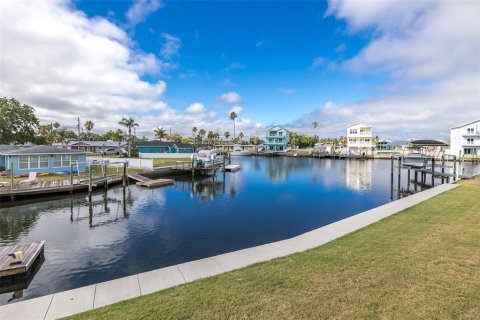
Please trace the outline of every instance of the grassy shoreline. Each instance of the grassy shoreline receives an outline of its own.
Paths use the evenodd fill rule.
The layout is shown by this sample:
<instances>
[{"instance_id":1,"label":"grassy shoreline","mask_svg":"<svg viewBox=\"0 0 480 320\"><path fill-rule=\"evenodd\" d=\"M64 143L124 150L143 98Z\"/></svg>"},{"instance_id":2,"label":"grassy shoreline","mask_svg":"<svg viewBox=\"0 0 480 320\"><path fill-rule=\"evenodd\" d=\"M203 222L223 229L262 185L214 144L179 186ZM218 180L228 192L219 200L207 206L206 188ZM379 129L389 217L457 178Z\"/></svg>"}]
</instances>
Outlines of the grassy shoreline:
<instances>
[{"instance_id":1,"label":"grassy shoreline","mask_svg":"<svg viewBox=\"0 0 480 320\"><path fill-rule=\"evenodd\" d=\"M74 316L69 319L107 319L212 318L216 319L235 318L254 318L267 319L290 318L383 318L394 319L431 318L441 319L458 318L480 319L480 237L480 204L477 199L480 192L480 178L461 182L461 186L417 205L402 212L322 246L307 251L183 285Z\"/></svg>"}]
</instances>

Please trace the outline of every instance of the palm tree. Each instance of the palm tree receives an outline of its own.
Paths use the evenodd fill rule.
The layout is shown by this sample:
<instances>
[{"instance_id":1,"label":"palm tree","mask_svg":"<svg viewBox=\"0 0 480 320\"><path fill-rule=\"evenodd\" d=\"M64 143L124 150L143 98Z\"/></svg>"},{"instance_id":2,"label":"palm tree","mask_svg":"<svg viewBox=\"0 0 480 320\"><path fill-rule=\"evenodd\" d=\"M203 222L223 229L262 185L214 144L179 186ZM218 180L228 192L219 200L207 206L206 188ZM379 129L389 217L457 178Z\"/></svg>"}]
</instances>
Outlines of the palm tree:
<instances>
[{"instance_id":1,"label":"palm tree","mask_svg":"<svg viewBox=\"0 0 480 320\"><path fill-rule=\"evenodd\" d=\"M196 141L195 137L198 130L198 128L194 126L192 129L192 139L193 143L195 143L195 139Z\"/></svg>"},{"instance_id":2,"label":"palm tree","mask_svg":"<svg viewBox=\"0 0 480 320\"><path fill-rule=\"evenodd\" d=\"M230 136L230 134L227 130L225 133L224 131L224 136L227 141Z\"/></svg>"},{"instance_id":3,"label":"palm tree","mask_svg":"<svg viewBox=\"0 0 480 320\"><path fill-rule=\"evenodd\" d=\"M240 132L239 135L239 140L242 141L243 141L244 136L243 132Z\"/></svg>"},{"instance_id":4,"label":"palm tree","mask_svg":"<svg viewBox=\"0 0 480 320\"><path fill-rule=\"evenodd\" d=\"M122 118L122 119L119 123L119 124L128 128L128 155L130 158L131 154L131 138L132 128L137 127L139 126L132 117L128 117L130 118Z\"/></svg>"},{"instance_id":5,"label":"palm tree","mask_svg":"<svg viewBox=\"0 0 480 320\"><path fill-rule=\"evenodd\" d=\"M167 136L167 133L165 129L161 128L156 127L158 128L154 130L155 136L155 137L157 140L161 140L163 138Z\"/></svg>"},{"instance_id":6,"label":"palm tree","mask_svg":"<svg viewBox=\"0 0 480 320\"><path fill-rule=\"evenodd\" d=\"M84 126L87 131L87 135L90 139L91 132L92 128L93 130L94 124L91 120L85 122Z\"/></svg>"},{"instance_id":7,"label":"palm tree","mask_svg":"<svg viewBox=\"0 0 480 320\"><path fill-rule=\"evenodd\" d=\"M68 142L67 141L67 131L64 129L63 129L55 132L55 140L57 143L61 143L62 148L64 147L64 143Z\"/></svg>"},{"instance_id":8,"label":"palm tree","mask_svg":"<svg viewBox=\"0 0 480 320\"><path fill-rule=\"evenodd\" d=\"M123 141L124 135L122 130L121 129L117 129L111 136L113 141L118 141L118 146L120 150L121 147L121 142Z\"/></svg>"},{"instance_id":9,"label":"palm tree","mask_svg":"<svg viewBox=\"0 0 480 320\"><path fill-rule=\"evenodd\" d=\"M204 137L206 133L207 132L203 129L200 129L198 132L198 136L200 139L200 143L202 143Z\"/></svg>"},{"instance_id":10,"label":"palm tree","mask_svg":"<svg viewBox=\"0 0 480 320\"><path fill-rule=\"evenodd\" d=\"M57 129L61 126L60 123L56 122L51 125L56 129Z\"/></svg>"},{"instance_id":11,"label":"palm tree","mask_svg":"<svg viewBox=\"0 0 480 320\"><path fill-rule=\"evenodd\" d=\"M318 125L318 122L317 121L313 121L312 124L312 126L314 130L314 136L316 139L316 129Z\"/></svg>"},{"instance_id":12,"label":"palm tree","mask_svg":"<svg viewBox=\"0 0 480 320\"><path fill-rule=\"evenodd\" d=\"M235 140L235 119L238 117L236 113L232 111L229 116L229 118L233 121L234 129L233 136L233 140Z\"/></svg>"}]
</instances>

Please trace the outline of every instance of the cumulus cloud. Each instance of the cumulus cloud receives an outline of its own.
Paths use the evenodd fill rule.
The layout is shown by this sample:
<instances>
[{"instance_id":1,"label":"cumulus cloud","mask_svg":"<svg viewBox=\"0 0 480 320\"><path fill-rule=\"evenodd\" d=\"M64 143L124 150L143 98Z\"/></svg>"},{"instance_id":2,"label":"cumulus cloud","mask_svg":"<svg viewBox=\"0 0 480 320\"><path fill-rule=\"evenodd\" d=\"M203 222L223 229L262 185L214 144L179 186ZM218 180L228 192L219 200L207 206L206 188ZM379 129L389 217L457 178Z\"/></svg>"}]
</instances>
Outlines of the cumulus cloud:
<instances>
[{"instance_id":1,"label":"cumulus cloud","mask_svg":"<svg viewBox=\"0 0 480 320\"><path fill-rule=\"evenodd\" d=\"M128 22L128 27L133 27L139 23L144 22L149 15L165 5L159 0L135 0L132 6L128 10L125 15Z\"/></svg>"},{"instance_id":2,"label":"cumulus cloud","mask_svg":"<svg viewBox=\"0 0 480 320\"><path fill-rule=\"evenodd\" d=\"M447 138L449 127L480 116L480 59L480 38L477 33L480 28L480 3L475 1L371 1L367 2L355 1L331 0L327 14L346 21L349 33L366 32L371 34L372 40L354 56L337 64L339 70L356 73L360 75L377 75L386 76L390 80L365 100L342 104L330 102L310 114L300 118L291 125L306 128L313 119L321 122L319 127L329 128L330 133L344 134L344 126L352 122L365 122L372 123L377 133L383 136L411 138Z\"/></svg>"},{"instance_id":3,"label":"cumulus cloud","mask_svg":"<svg viewBox=\"0 0 480 320\"><path fill-rule=\"evenodd\" d=\"M192 114L196 114L205 112L206 108L205 108L204 104L198 102L190 104L187 108L186 111L186 112Z\"/></svg>"},{"instance_id":4,"label":"cumulus cloud","mask_svg":"<svg viewBox=\"0 0 480 320\"><path fill-rule=\"evenodd\" d=\"M216 101L216 105L219 106L223 106L233 104L243 104L242 98L241 97L237 92L232 91L224 93L217 97Z\"/></svg>"},{"instance_id":5,"label":"cumulus cloud","mask_svg":"<svg viewBox=\"0 0 480 320\"><path fill-rule=\"evenodd\" d=\"M175 55L177 55L181 47L181 39L167 33L163 33L161 36L164 40L164 42L163 46L161 50L161 53L163 57L168 59Z\"/></svg>"}]
</instances>

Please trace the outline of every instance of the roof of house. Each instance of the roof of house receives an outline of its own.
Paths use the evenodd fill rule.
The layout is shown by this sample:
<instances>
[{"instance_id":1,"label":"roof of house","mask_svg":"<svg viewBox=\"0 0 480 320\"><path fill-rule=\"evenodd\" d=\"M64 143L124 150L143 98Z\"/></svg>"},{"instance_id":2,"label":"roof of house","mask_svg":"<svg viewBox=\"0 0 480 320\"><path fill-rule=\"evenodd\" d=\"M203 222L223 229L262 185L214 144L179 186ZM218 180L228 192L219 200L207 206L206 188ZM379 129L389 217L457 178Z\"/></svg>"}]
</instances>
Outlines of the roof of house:
<instances>
[{"instance_id":1,"label":"roof of house","mask_svg":"<svg viewBox=\"0 0 480 320\"><path fill-rule=\"evenodd\" d=\"M458 125L450 128L450 129L454 129L459 128L470 125L477 122L480 122L480 119L478 119L473 121L472 121Z\"/></svg>"},{"instance_id":2,"label":"roof of house","mask_svg":"<svg viewBox=\"0 0 480 320\"><path fill-rule=\"evenodd\" d=\"M346 128L349 128L355 126L371 127L373 127L372 125L368 125L363 123L354 123L356 124L349 125L348 124Z\"/></svg>"},{"instance_id":3,"label":"roof of house","mask_svg":"<svg viewBox=\"0 0 480 320\"><path fill-rule=\"evenodd\" d=\"M49 146L41 145L39 146L30 146L26 147L22 146L17 148L8 150L0 149L0 154L5 155L29 155L52 154L87 154L83 151L72 150L61 148Z\"/></svg>"},{"instance_id":4,"label":"roof of house","mask_svg":"<svg viewBox=\"0 0 480 320\"><path fill-rule=\"evenodd\" d=\"M22 147L23 147L25 146L11 145L1 145L0 143L0 153L4 152L18 149Z\"/></svg>"},{"instance_id":5,"label":"roof of house","mask_svg":"<svg viewBox=\"0 0 480 320\"><path fill-rule=\"evenodd\" d=\"M105 147L114 146L118 146L118 141L112 141L75 141L70 142L69 146L76 145L84 145L96 147L100 147L107 146ZM125 145L127 143L125 142L121 142L121 145Z\"/></svg>"},{"instance_id":6,"label":"roof of house","mask_svg":"<svg viewBox=\"0 0 480 320\"><path fill-rule=\"evenodd\" d=\"M413 146L421 147L422 146L447 146L449 145L444 142L435 140L414 140L409 143Z\"/></svg>"},{"instance_id":7,"label":"roof of house","mask_svg":"<svg viewBox=\"0 0 480 320\"><path fill-rule=\"evenodd\" d=\"M188 144L177 142L167 142L155 140L156 141L145 141L137 142L137 146L140 147L173 147L175 146L179 148L195 148L196 146L192 144Z\"/></svg>"},{"instance_id":8,"label":"roof of house","mask_svg":"<svg viewBox=\"0 0 480 320\"><path fill-rule=\"evenodd\" d=\"M273 130L271 129L279 128L276 130L284 130L288 132L289 131L285 128L279 125L274 125L268 128L267 129L266 131Z\"/></svg>"}]
</instances>

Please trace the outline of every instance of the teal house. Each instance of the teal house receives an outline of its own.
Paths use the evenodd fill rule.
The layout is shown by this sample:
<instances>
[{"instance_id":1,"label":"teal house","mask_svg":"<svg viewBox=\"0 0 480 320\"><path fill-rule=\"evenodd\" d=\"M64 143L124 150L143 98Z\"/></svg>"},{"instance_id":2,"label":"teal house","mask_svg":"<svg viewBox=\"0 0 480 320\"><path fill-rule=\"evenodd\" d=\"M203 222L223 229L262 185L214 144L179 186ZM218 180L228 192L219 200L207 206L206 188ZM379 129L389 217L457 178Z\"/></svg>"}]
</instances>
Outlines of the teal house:
<instances>
[{"instance_id":1,"label":"teal house","mask_svg":"<svg viewBox=\"0 0 480 320\"><path fill-rule=\"evenodd\" d=\"M144 158L155 157L154 154L192 154L196 152L196 147L192 144L187 144L176 142L152 141L146 141L142 142L138 142L137 146L140 157Z\"/></svg>"},{"instance_id":2,"label":"teal house","mask_svg":"<svg viewBox=\"0 0 480 320\"><path fill-rule=\"evenodd\" d=\"M10 170L13 169L13 175L18 176L28 174L31 172L44 173L69 173L71 170L75 172L82 172L86 171L86 152L67 149L49 146L22 146L0 145L0 171Z\"/></svg>"},{"instance_id":3,"label":"teal house","mask_svg":"<svg viewBox=\"0 0 480 320\"><path fill-rule=\"evenodd\" d=\"M264 142L265 140L264 146L266 151L281 152L285 151L290 145L290 135L289 131L284 128L280 126L274 126L267 129L266 132Z\"/></svg>"}]
</instances>

